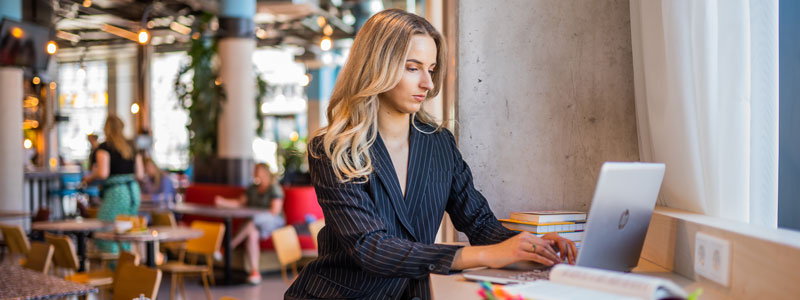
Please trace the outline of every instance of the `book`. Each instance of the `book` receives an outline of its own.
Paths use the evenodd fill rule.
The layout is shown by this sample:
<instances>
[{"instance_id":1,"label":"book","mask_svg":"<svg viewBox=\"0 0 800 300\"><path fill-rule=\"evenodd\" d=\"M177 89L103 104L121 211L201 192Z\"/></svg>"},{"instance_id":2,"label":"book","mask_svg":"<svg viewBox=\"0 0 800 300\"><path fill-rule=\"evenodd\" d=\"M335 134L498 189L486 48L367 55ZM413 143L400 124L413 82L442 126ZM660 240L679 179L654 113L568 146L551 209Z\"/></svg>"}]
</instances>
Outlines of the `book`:
<instances>
[{"instance_id":1,"label":"book","mask_svg":"<svg viewBox=\"0 0 800 300\"><path fill-rule=\"evenodd\" d=\"M637 274L617 272L563 264L558 264L552 270L549 276L549 280L541 280L523 284L509 285L505 287L506 292L512 295L519 295L527 299L548 300L594 299L592 300L647 299L687 298L687 294L684 290L669 280Z\"/></svg>"},{"instance_id":2,"label":"book","mask_svg":"<svg viewBox=\"0 0 800 300\"><path fill-rule=\"evenodd\" d=\"M558 232L557 234L562 237L570 240L574 242L582 241L584 235L584 231L574 231L572 232ZM533 234L539 237L543 236L546 234L544 233L536 233L530 232ZM521 232L523 231L517 230L511 230L517 232Z\"/></svg>"},{"instance_id":3,"label":"book","mask_svg":"<svg viewBox=\"0 0 800 300\"><path fill-rule=\"evenodd\" d=\"M548 211L539 211L517 212L512 212L510 215L510 219L526 222L539 223L567 222L584 221L586 220L586 213L577 211L550 210Z\"/></svg>"},{"instance_id":4,"label":"book","mask_svg":"<svg viewBox=\"0 0 800 300\"><path fill-rule=\"evenodd\" d=\"M500 219L502 225L511 230L526 231L534 233L564 232L581 231L585 229L585 222L564 222L542 223L537 223L521 221L510 219Z\"/></svg>"}]
</instances>

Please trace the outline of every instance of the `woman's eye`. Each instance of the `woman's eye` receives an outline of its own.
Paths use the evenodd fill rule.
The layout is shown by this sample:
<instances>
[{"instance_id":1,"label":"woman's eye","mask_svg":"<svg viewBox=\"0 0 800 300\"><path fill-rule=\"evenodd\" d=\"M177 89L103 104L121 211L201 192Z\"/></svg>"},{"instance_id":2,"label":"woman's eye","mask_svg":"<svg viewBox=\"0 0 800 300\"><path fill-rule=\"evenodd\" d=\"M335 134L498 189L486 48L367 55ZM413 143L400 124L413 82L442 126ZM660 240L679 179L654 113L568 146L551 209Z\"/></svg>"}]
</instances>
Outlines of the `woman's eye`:
<instances>
[{"instance_id":1,"label":"woman's eye","mask_svg":"<svg viewBox=\"0 0 800 300\"><path fill-rule=\"evenodd\" d=\"M409 71L413 71L411 72L416 71L419 69L415 68L412 68L410 67L406 69Z\"/></svg>"},{"instance_id":2,"label":"woman's eye","mask_svg":"<svg viewBox=\"0 0 800 300\"><path fill-rule=\"evenodd\" d=\"M435 71L429 71L429 73L432 77L434 75Z\"/></svg>"}]
</instances>

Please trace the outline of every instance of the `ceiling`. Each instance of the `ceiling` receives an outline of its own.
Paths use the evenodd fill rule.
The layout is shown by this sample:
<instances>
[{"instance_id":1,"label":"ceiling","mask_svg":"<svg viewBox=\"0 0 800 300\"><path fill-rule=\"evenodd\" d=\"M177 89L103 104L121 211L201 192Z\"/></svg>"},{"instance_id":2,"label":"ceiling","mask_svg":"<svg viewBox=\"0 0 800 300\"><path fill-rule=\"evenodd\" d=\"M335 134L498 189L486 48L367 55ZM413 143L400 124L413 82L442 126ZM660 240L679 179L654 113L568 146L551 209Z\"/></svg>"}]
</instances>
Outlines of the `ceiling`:
<instances>
[{"instance_id":1,"label":"ceiling","mask_svg":"<svg viewBox=\"0 0 800 300\"><path fill-rule=\"evenodd\" d=\"M156 51L174 51L188 48L188 43L196 29L196 22L203 13L218 15L218 0L33 0L24 2L25 19L34 20L42 25L55 28L59 48L83 48L101 45L111 45L134 44L135 34L143 29L148 31L152 37L150 43L156 47ZM258 0L254 17L256 38L258 46L288 44L309 48L318 44L322 36L329 36L334 40L353 37L355 18L360 16L364 2L371 0ZM212 22L212 30L217 25Z\"/></svg>"}]
</instances>

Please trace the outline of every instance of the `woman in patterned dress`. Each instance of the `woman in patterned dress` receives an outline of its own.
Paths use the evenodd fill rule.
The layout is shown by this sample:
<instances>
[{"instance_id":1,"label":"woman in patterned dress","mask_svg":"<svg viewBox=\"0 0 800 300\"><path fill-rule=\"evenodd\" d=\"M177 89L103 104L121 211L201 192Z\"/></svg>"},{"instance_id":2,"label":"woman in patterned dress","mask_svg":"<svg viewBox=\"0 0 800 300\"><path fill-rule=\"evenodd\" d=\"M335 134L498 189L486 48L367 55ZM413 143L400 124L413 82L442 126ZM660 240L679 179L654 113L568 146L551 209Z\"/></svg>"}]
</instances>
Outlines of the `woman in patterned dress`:
<instances>
[{"instance_id":1,"label":"woman in patterned dress","mask_svg":"<svg viewBox=\"0 0 800 300\"><path fill-rule=\"evenodd\" d=\"M104 130L106 141L98 146L96 154L96 166L91 174L83 179L84 184L97 180L104 180L101 193L102 203L98 212L98 219L109 222L113 222L118 214L131 215L137 215L140 202L140 187L136 181L144 178L143 162L141 155L135 153L135 150L123 135L124 125L120 119L113 115L109 115L105 123ZM101 251L115 253L119 251L115 242L105 241L97 241L96 244ZM123 248L130 250L130 244L123 244Z\"/></svg>"}]
</instances>

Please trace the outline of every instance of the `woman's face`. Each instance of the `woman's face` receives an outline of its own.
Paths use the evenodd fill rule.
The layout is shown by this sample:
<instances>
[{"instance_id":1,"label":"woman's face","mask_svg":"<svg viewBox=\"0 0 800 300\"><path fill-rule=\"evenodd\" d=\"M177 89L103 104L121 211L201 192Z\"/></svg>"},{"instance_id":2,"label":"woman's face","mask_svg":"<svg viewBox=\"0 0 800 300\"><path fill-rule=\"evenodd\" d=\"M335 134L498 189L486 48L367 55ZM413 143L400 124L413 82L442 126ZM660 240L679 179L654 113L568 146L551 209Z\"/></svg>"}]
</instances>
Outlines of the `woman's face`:
<instances>
[{"instance_id":1,"label":"woman's face","mask_svg":"<svg viewBox=\"0 0 800 300\"><path fill-rule=\"evenodd\" d=\"M255 183L259 185L263 183L268 183L271 181L271 177L269 173L264 167L255 167L254 174Z\"/></svg>"},{"instance_id":2,"label":"woman's face","mask_svg":"<svg viewBox=\"0 0 800 300\"><path fill-rule=\"evenodd\" d=\"M408 114L418 112L429 91L435 87L432 81L433 70L436 68L437 49L434 40L428 35L417 34L411 37L409 52L402 73L401 80L395 87L388 91L379 95L381 110L386 110L393 112Z\"/></svg>"}]
</instances>

